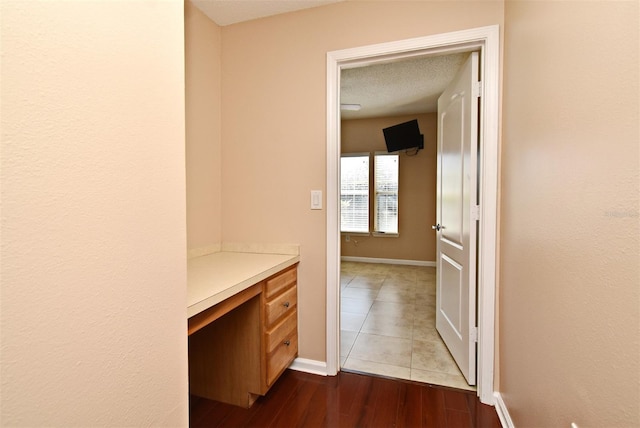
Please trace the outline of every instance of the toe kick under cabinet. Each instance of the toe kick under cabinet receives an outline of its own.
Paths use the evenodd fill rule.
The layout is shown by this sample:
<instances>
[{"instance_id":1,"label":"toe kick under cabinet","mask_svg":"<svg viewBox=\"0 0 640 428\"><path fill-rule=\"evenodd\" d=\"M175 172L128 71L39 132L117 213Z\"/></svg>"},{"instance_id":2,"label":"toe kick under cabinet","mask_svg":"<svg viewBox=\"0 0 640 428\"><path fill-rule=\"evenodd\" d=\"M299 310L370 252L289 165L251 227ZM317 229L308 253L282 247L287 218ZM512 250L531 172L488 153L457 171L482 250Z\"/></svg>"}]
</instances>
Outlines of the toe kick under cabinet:
<instances>
[{"instance_id":1,"label":"toe kick under cabinet","mask_svg":"<svg viewBox=\"0 0 640 428\"><path fill-rule=\"evenodd\" d=\"M249 408L260 395L264 395L283 372L296 358L298 351L297 312L297 263L288 267L226 299L206 310L189 318L189 372L190 394Z\"/></svg>"}]
</instances>

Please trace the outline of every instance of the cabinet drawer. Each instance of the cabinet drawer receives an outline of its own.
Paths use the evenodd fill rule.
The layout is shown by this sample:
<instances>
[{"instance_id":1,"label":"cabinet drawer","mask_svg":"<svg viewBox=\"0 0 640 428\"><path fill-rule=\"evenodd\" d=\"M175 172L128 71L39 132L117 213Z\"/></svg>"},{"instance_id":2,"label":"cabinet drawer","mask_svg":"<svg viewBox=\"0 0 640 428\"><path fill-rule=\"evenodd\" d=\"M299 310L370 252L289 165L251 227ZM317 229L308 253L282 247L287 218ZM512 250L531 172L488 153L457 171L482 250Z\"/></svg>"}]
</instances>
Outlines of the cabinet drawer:
<instances>
[{"instance_id":1,"label":"cabinet drawer","mask_svg":"<svg viewBox=\"0 0 640 428\"><path fill-rule=\"evenodd\" d=\"M265 334L265 346L267 354L271 353L280 344L288 340L293 332L295 332L297 325L297 311L293 310L290 314L279 323L272 329Z\"/></svg>"},{"instance_id":2,"label":"cabinet drawer","mask_svg":"<svg viewBox=\"0 0 640 428\"><path fill-rule=\"evenodd\" d=\"M265 319L268 328L277 320L288 312L293 311L297 304L297 288L294 284L294 286L272 300L265 303Z\"/></svg>"},{"instance_id":3,"label":"cabinet drawer","mask_svg":"<svg viewBox=\"0 0 640 428\"><path fill-rule=\"evenodd\" d=\"M297 276L297 270L295 265L286 271L266 281L264 293L265 293L265 298L268 299L277 294L286 288L292 285L296 284Z\"/></svg>"},{"instance_id":4,"label":"cabinet drawer","mask_svg":"<svg viewBox=\"0 0 640 428\"><path fill-rule=\"evenodd\" d=\"M272 353L267 356L267 386L270 386L287 367L292 363L298 352L298 336L296 330L293 330L286 340L279 343Z\"/></svg>"}]
</instances>

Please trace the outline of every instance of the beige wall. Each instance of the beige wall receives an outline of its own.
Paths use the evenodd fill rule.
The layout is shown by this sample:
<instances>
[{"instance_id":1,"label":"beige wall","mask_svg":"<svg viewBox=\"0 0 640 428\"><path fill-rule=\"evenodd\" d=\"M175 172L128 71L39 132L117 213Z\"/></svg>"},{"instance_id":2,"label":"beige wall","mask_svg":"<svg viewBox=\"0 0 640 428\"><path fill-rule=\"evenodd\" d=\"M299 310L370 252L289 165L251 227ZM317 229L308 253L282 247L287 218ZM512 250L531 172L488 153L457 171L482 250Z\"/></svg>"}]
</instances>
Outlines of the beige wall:
<instances>
[{"instance_id":1,"label":"beige wall","mask_svg":"<svg viewBox=\"0 0 640 428\"><path fill-rule=\"evenodd\" d=\"M187 222L187 243L188 249L202 248L221 243L221 194L222 190L221 169L221 29L189 1L185 1L185 36L186 148Z\"/></svg>"},{"instance_id":2,"label":"beige wall","mask_svg":"<svg viewBox=\"0 0 640 428\"><path fill-rule=\"evenodd\" d=\"M581 427L640 427L639 208L639 18L638 2L561 2L507 1L505 8L505 49L503 118L500 327L500 390L517 427L567 427L574 421Z\"/></svg>"},{"instance_id":3,"label":"beige wall","mask_svg":"<svg viewBox=\"0 0 640 428\"><path fill-rule=\"evenodd\" d=\"M420 2L410 1L376 2L350 1L224 27L222 41L222 154L223 158L222 175L222 237L225 242L271 242L298 243L302 246L299 273L300 357L325 361L326 231L326 211L310 210L310 191L317 188L326 192L326 55L328 51L502 23L503 2Z\"/></svg>"},{"instance_id":4,"label":"beige wall","mask_svg":"<svg viewBox=\"0 0 640 428\"><path fill-rule=\"evenodd\" d=\"M435 223L436 161L437 113L418 115L352 120L343 120L341 124L341 149L343 153L374 152L378 151L387 152L382 129L393 125L418 118L420 131L424 135L425 149L412 156L400 152L399 195L399 238L386 238L367 236L351 236L348 242L343 235L341 241L341 255L346 256L425 261L435 261L435 233L430 226ZM371 200L371 224L373 221L373 200Z\"/></svg>"},{"instance_id":5,"label":"beige wall","mask_svg":"<svg viewBox=\"0 0 640 428\"><path fill-rule=\"evenodd\" d=\"M188 420L186 301L184 138L184 42L182 1L156 2L49 2L1 1L2 74L1 101L2 154L0 175L2 208L1 231L1 385L0 426L187 426Z\"/></svg>"}]
</instances>

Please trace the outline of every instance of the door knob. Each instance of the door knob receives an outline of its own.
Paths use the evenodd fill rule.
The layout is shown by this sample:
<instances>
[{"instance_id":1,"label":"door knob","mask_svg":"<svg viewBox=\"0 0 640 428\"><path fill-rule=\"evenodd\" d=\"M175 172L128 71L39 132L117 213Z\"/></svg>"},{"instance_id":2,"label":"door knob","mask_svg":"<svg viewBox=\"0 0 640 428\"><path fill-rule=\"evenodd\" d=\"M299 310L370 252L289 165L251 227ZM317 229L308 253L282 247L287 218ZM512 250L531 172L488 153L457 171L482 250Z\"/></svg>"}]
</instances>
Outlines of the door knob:
<instances>
[{"instance_id":1,"label":"door knob","mask_svg":"<svg viewBox=\"0 0 640 428\"><path fill-rule=\"evenodd\" d=\"M435 224L437 225L432 225L432 229L438 231L440 231L442 229L444 229L444 226L439 225L441 224Z\"/></svg>"}]
</instances>

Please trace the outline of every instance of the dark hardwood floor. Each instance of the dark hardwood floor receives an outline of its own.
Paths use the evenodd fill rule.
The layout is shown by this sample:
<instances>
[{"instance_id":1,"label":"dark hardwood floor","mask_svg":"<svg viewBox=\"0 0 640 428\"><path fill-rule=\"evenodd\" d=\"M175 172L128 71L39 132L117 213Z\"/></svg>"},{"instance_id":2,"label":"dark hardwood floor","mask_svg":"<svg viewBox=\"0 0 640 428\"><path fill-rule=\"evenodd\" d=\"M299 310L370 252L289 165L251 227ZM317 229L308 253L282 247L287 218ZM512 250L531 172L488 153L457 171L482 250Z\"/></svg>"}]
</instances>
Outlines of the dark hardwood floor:
<instances>
[{"instance_id":1,"label":"dark hardwood floor","mask_svg":"<svg viewBox=\"0 0 640 428\"><path fill-rule=\"evenodd\" d=\"M501 424L494 408L480 403L474 392L464 391L400 380L343 372L335 376L324 377L291 370L287 370L272 388L266 396L259 398L251 408L245 409L193 396L190 403L190 427L197 427L395 427L477 427L500 428Z\"/></svg>"}]
</instances>

